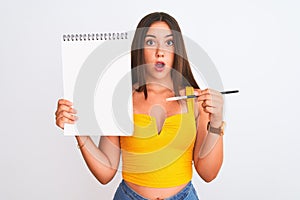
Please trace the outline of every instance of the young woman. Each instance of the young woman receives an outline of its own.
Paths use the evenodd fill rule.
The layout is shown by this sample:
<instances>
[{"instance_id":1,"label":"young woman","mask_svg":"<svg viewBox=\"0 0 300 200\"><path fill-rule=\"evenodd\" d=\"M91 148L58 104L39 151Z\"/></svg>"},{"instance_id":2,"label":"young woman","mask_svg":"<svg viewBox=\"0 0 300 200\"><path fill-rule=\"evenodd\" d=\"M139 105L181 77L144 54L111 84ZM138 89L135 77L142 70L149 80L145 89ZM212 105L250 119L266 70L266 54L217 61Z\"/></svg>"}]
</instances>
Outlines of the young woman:
<instances>
[{"instance_id":1,"label":"young woman","mask_svg":"<svg viewBox=\"0 0 300 200\"><path fill-rule=\"evenodd\" d=\"M114 199L172 199L199 199L191 182L193 165L201 178L207 182L212 181L217 175L222 164L223 156L222 126L223 122L223 99L220 93L212 89L200 90L193 76L187 57L183 39L180 28L175 19L166 13L156 12L145 16L138 25L132 44L131 58L133 86L134 90L132 95L133 101L135 129L133 135L128 137L110 136L102 137L98 148L88 136L76 136L77 141L87 165L96 178L103 184L110 182L116 173L121 155L122 155L122 173L123 179L115 193ZM63 129L65 123L75 123L76 119L75 112L70 101L61 98L58 102L56 114L56 124ZM166 101L166 98L181 95L191 95L196 94L198 98L175 101Z\"/></svg>"}]
</instances>

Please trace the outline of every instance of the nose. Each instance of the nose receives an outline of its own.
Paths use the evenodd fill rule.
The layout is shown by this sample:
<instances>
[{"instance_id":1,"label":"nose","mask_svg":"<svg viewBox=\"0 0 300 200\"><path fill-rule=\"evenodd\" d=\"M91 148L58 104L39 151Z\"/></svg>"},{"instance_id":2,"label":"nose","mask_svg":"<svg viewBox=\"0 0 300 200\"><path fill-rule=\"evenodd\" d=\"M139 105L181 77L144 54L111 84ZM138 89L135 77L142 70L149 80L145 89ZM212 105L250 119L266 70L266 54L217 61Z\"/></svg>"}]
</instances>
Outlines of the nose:
<instances>
[{"instance_id":1,"label":"nose","mask_svg":"<svg viewBox=\"0 0 300 200\"><path fill-rule=\"evenodd\" d=\"M164 52L162 48L158 47L156 51L156 57L161 58L159 57L164 57Z\"/></svg>"}]
</instances>

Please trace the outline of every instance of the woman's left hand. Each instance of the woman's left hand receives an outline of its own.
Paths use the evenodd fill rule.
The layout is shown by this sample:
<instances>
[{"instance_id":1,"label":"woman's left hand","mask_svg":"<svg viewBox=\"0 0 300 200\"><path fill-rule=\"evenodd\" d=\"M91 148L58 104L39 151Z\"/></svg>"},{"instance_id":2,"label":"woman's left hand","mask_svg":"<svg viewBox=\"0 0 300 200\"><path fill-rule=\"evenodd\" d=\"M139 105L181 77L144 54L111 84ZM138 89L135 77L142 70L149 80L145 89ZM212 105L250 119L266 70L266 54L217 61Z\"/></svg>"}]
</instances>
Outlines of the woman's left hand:
<instances>
[{"instance_id":1,"label":"woman's left hand","mask_svg":"<svg viewBox=\"0 0 300 200\"><path fill-rule=\"evenodd\" d=\"M209 113L209 117L211 125L215 127L217 127L221 126L223 119L223 106L224 102L223 97L221 93L215 90L209 88L204 90L197 89L196 88L194 93L198 96L197 101L200 102L203 109L206 113Z\"/></svg>"}]
</instances>

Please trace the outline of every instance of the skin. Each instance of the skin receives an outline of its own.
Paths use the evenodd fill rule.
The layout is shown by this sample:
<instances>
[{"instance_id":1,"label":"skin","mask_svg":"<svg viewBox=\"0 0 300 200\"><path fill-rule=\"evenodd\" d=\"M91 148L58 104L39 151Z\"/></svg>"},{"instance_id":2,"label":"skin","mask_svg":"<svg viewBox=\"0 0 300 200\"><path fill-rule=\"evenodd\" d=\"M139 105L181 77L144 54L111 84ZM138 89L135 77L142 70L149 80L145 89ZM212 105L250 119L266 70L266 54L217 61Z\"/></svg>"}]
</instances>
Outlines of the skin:
<instances>
[{"instance_id":1,"label":"skin","mask_svg":"<svg viewBox=\"0 0 300 200\"><path fill-rule=\"evenodd\" d=\"M172 68L174 56L174 47L172 44L173 35L169 27L165 22L155 22L150 27L145 38L144 53L146 65L146 76L148 95L147 101L145 99L143 93L133 92L133 103L134 113L142 113L154 116L157 121L158 131L160 131L166 117L180 113L187 112L187 107L185 103L180 103L176 101L166 102L165 98L174 96L172 81L170 72ZM210 120L212 127L220 127L222 123L223 103L223 96L218 92L211 89L200 90L195 88L195 94L200 96L195 99L194 113L197 124L197 134L195 143L193 159L195 168L200 177L207 182L212 181L217 175L221 167L223 160L223 138L218 136L217 141L212 150L203 158L199 157L201 148L205 147L204 141L210 141L211 138L216 137L215 134L207 133L207 124ZM97 179L103 184L108 183L114 176L118 168L120 157L120 145L118 136L102 136L98 148L89 137L83 136L76 136L77 142L81 147L80 149L88 167ZM169 197L179 192L186 184L170 188L152 188L141 186L126 182L130 187L143 196L150 199L161 199ZM56 113L56 122L57 126L63 129L65 123L75 124L76 120L76 110L72 108L72 102L64 99L59 99ZM154 64L162 61L165 65L163 69L157 69ZM184 91L179 92L184 96Z\"/></svg>"}]
</instances>

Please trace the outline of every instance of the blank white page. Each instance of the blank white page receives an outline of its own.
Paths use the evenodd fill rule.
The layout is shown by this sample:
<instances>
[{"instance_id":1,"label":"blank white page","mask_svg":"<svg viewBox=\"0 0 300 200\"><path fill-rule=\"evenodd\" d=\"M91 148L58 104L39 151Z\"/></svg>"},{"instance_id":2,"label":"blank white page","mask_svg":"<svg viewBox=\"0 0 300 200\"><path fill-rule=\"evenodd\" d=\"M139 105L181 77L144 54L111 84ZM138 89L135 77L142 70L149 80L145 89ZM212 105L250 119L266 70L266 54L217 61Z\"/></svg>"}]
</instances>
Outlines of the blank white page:
<instances>
[{"instance_id":1,"label":"blank white page","mask_svg":"<svg viewBox=\"0 0 300 200\"><path fill-rule=\"evenodd\" d=\"M120 33L68 34L63 35L62 46L63 79L64 89L64 98L73 102L73 106L77 111L78 121L73 125L69 124L65 124L64 135L120 135L118 136L132 135L133 128L132 88L130 54L131 38L127 32L120 32Z\"/></svg>"}]
</instances>

